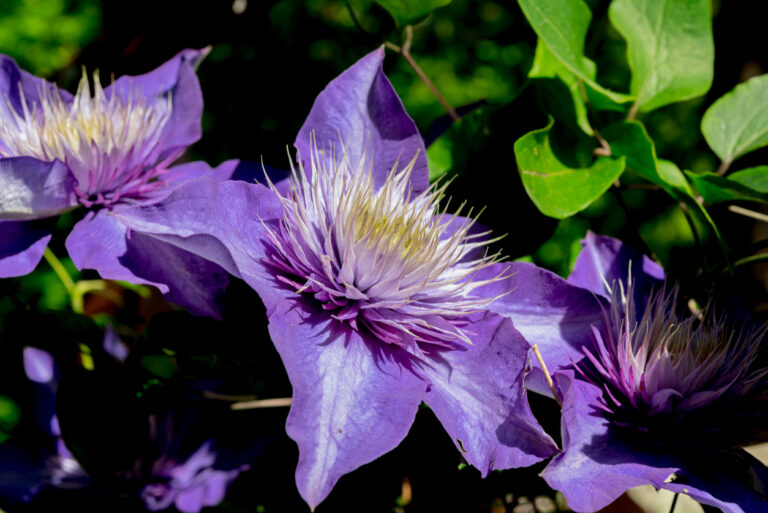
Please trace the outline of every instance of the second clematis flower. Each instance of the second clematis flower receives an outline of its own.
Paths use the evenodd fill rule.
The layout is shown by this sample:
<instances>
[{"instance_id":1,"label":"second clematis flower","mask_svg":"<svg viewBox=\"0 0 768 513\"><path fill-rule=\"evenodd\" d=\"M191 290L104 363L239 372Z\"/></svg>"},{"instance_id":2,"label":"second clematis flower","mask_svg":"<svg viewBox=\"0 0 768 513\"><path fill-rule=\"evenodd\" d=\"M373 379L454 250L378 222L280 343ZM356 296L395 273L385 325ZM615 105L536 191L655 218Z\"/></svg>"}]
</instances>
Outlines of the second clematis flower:
<instances>
[{"instance_id":1,"label":"second clematis flower","mask_svg":"<svg viewBox=\"0 0 768 513\"><path fill-rule=\"evenodd\" d=\"M66 247L77 268L97 270L102 277L158 286L169 298L199 314L217 315L215 296L227 285L226 273L210 262L131 230L113 214L131 206L159 201L182 183L197 176L210 175L220 179L229 178L237 162L230 161L213 170L202 161L170 166L201 134L202 96L194 69L208 51L186 49L153 71L139 76L123 76L104 89L94 73L92 89L85 73L75 95L19 69L12 59L0 55L0 277L20 276L31 272L43 256L59 215L82 206L86 213L67 238Z\"/></svg>"},{"instance_id":2,"label":"second clematis flower","mask_svg":"<svg viewBox=\"0 0 768 513\"><path fill-rule=\"evenodd\" d=\"M562 492L575 512L597 512L631 487L647 484L685 494L728 513L768 512L768 469L741 447L766 441L768 434L768 367L765 362L766 330L730 323L722 316L684 314L677 307L677 288L664 285L664 271L651 260L614 239L589 233L569 281L595 293L594 303L601 303L606 311L578 345L561 344L559 353L545 341L541 344L544 354L554 355L548 361L563 400L562 428L563 452L554 457L542 475L552 487Z\"/></svg>"},{"instance_id":3,"label":"second clematis flower","mask_svg":"<svg viewBox=\"0 0 768 513\"><path fill-rule=\"evenodd\" d=\"M406 435L422 400L432 409L464 457L485 475L491 470L530 465L553 454L557 448L535 420L528 405L523 381L529 369L529 345L509 320L487 309L510 290L496 290L493 284L510 279L511 269L487 254L488 239L472 220L439 207L445 188L429 184L424 145L416 127L381 69L385 51L381 48L361 59L329 84L317 98L296 142L299 160L288 180L268 185L200 179L178 189L164 201L134 209L123 221L137 230L213 260L252 286L263 300L269 319L269 331L293 385L293 401L287 422L287 433L300 445L296 478L299 492L312 508L323 500L341 476L395 448Z\"/></svg>"}]
</instances>

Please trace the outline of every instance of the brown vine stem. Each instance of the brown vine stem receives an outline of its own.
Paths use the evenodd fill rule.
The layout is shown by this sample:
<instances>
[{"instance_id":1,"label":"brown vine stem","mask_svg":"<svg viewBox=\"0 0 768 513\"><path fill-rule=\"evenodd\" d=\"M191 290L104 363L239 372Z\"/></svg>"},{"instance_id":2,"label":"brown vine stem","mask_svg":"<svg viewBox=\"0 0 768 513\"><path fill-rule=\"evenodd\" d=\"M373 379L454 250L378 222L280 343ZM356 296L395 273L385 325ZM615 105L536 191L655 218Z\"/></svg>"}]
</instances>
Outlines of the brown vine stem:
<instances>
[{"instance_id":1,"label":"brown vine stem","mask_svg":"<svg viewBox=\"0 0 768 513\"><path fill-rule=\"evenodd\" d=\"M562 401L559 396L558 392L555 387L553 381L537 345L538 344L533 344L533 350L536 357L545 376L548 385L553 394L554 398L557 402L562 410L563 405Z\"/></svg>"},{"instance_id":2,"label":"brown vine stem","mask_svg":"<svg viewBox=\"0 0 768 513\"><path fill-rule=\"evenodd\" d=\"M386 47L398 53L403 57L419 78L423 81L452 119L453 121L457 121L461 118L456 111L447 101L434 84L426 75L413 58L410 53L413 35L413 29L411 25L407 25L404 30L405 39L401 47L388 41L384 42Z\"/></svg>"},{"instance_id":3,"label":"brown vine stem","mask_svg":"<svg viewBox=\"0 0 768 513\"><path fill-rule=\"evenodd\" d=\"M245 401L233 403L230 407L233 410L242 410L262 408L283 407L291 406L292 398L274 398L272 399L265 399L261 400Z\"/></svg>"},{"instance_id":4,"label":"brown vine stem","mask_svg":"<svg viewBox=\"0 0 768 513\"><path fill-rule=\"evenodd\" d=\"M722 176L726 173L732 162L732 159L727 159L722 161L716 173L718 176Z\"/></svg>"}]
</instances>

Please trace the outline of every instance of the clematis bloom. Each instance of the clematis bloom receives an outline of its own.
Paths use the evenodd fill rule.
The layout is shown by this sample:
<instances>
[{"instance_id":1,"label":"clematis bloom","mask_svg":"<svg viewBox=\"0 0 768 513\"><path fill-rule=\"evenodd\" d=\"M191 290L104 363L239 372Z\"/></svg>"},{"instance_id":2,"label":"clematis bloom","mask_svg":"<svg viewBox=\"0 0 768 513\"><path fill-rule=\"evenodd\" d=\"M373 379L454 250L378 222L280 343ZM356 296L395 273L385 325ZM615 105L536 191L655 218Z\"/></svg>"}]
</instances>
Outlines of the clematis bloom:
<instances>
[{"instance_id":1,"label":"clematis bloom","mask_svg":"<svg viewBox=\"0 0 768 513\"><path fill-rule=\"evenodd\" d=\"M432 409L464 457L485 476L490 470L529 465L553 454L556 446L535 421L528 405L523 380L529 369L529 345L509 320L487 309L510 290L495 290L492 284L509 279L509 267L487 253L488 238L473 220L438 208L445 188L429 186L424 147L417 130L381 69L385 51L381 47L356 63L329 84L317 98L297 139L298 162L288 180L268 186L202 179L180 188L160 203L138 207L130 214L129 226L213 260L254 287L266 306L270 333L293 385L293 401L287 422L287 433L300 445L296 478L299 491L312 508L323 500L341 476L393 449L406 436L422 400Z\"/></svg>"},{"instance_id":2,"label":"clematis bloom","mask_svg":"<svg viewBox=\"0 0 768 513\"><path fill-rule=\"evenodd\" d=\"M20 69L12 59L0 55L0 244L0 277L20 276L34 270L50 240L57 216L81 206L86 212L84 218L75 225L65 244L75 265L81 269L96 269L102 277L158 286L171 299L200 314L216 315L215 295L227 284L226 274L211 263L138 233L133 233L112 214L127 207L159 201L188 179L203 175L228 178L237 163L229 161L213 171L202 161L170 166L201 134L202 97L194 69L208 51L185 50L152 72L137 77L123 76L104 89L95 73L92 89L85 73L75 96Z\"/></svg>"},{"instance_id":3,"label":"clematis bloom","mask_svg":"<svg viewBox=\"0 0 768 513\"><path fill-rule=\"evenodd\" d=\"M569 281L589 288L605 308L602 320L593 324L588 337L578 346L571 346L546 363L559 371L553 376L563 398L562 430L563 452L554 457L542 475L550 485L564 494L573 511L588 512L602 509L630 487L647 484L686 494L704 504L715 506L728 513L768 511L766 488L768 469L740 447L768 439L768 368L764 362L765 330L730 325L724 318L687 316L676 311L676 289L663 287L664 272L648 258L622 245L618 240L589 234ZM550 346L541 344L545 356Z\"/></svg>"}]
</instances>

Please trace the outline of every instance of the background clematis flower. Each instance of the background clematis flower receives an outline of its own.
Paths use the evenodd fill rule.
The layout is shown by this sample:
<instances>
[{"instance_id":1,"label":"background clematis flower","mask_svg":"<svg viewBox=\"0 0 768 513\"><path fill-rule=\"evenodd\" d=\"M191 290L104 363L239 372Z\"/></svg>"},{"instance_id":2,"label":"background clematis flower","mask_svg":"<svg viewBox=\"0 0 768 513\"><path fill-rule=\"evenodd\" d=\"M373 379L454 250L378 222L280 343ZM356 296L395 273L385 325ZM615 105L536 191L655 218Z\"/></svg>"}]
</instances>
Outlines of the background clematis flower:
<instances>
[{"instance_id":1,"label":"background clematis flower","mask_svg":"<svg viewBox=\"0 0 768 513\"><path fill-rule=\"evenodd\" d=\"M554 377L563 399L562 427L563 452L554 457L542 475L552 488L562 491L574 511L589 512L602 509L630 487L647 484L686 494L704 504L715 506L729 513L768 511L768 469L740 447L768 439L768 367L764 364L765 331L729 325L724 318L687 316L676 312L676 290L663 288L664 272L648 258L621 244L618 240L589 233L570 280L593 291L596 296L610 301L600 322L593 325L589 340L564 352L551 351L546 341L541 344L543 353L555 355L546 362L559 370Z\"/></svg>"},{"instance_id":2,"label":"background clematis flower","mask_svg":"<svg viewBox=\"0 0 768 513\"><path fill-rule=\"evenodd\" d=\"M296 479L301 495L313 508L324 499L341 476L395 448L406 435L422 400L432 409L464 457L485 475L491 470L529 465L553 454L556 448L530 412L523 383L529 367L529 346L510 321L486 308L509 290L481 292L487 284L506 279L507 267L485 252L488 242L471 219L447 213L438 207L444 189L429 185L423 141L382 70L383 47L362 58L330 83L317 98L296 142L300 160L289 180L268 186L202 179L180 188L159 204L137 207L130 215L129 226L209 258L252 285L266 305L270 333L293 385L293 402L287 422L287 433L300 445Z\"/></svg>"},{"instance_id":3,"label":"background clematis flower","mask_svg":"<svg viewBox=\"0 0 768 513\"><path fill-rule=\"evenodd\" d=\"M214 170L201 161L170 166L201 134L202 95L194 70L208 50L185 50L146 75L121 77L104 89L95 73L92 88L85 73L75 96L20 69L12 59L0 55L0 241L0 277L20 276L31 272L44 254L58 215L82 206L87 212L67 237L66 248L78 269L95 269L102 277L156 286L171 299L199 314L217 315L215 296L227 285L227 274L209 262L127 228L114 214L129 206L157 202L185 181L204 174L225 180L233 171L237 162L228 161Z\"/></svg>"}]
</instances>

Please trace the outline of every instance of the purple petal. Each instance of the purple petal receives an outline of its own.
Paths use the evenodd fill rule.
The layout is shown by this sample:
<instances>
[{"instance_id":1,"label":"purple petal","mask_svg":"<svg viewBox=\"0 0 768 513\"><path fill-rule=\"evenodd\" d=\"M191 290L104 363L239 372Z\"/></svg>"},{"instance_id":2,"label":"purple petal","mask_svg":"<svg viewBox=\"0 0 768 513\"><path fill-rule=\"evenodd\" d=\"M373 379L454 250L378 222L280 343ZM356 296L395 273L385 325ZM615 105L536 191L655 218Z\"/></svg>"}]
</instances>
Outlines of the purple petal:
<instances>
[{"instance_id":1,"label":"purple petal","mask_svg":"<svg viewBox=\"0 0 768 513\"><path fill-rule=\"evenodd\" d=\"M210 176L217 180L222 181L230 179L235 170L240 164L239 160L233 159L228 160L213 168L205 162L201 161L196 161L175 165L169 169L169 173L164 176L164 179L174 185L180 185L188 180L204 176Z\"/></svg>"},{"instance_id":2,"label":"purple petal","mask_svg":"<svg viewBox=\"0 0 768 513\"><path fill-rule=\"evenodd\" d=\"M66 246L73 261L79 269L96 269L102 278L128 281L137 284L155 285L172 301L187 308L194 314L218 317L220 311L215 298L224 291L228 282L228 276L218 265L170 244L138 232L132 232L111 213L105 210L95 213L91 212L75 226L66 241Z\"/></svg>"},{"instance_id":3,"label":"purple petal","mask_svg":"<svg viewBox=\"0 0 768 513\"><path fill-rule=\"evenodd\" d=\"M295 294L288 294L270 316L270 334L285 366L293 388L293 400L286 427L288 435L299 445L299 461L296 472L297 487L302 496L312 509L324 499L341 476L395 448L407 434L427 386L398 360L402 355L383 343L368 339L302 304L289 298Z\"/></svg>"},{"instance_id":4,"label":"purple petal","mask_svg":"<svg viewBox=\"0 0 768 513\"><path fill-rule=\"evenodd\" d=\"M23 349L23 362L25 373L30 381L34 382L44 384L53 380L55 372L55 366L53 356L46 351L35 347L28 346Z\"/></svg>"},{"instance_id":5,"label":"purple petal","mask_svg":"<svg viewBox=\"0 0 768 513\"><path fill-rule=\"evenodd\" d=\"M473 334L473 345L465 350L446 351L439 356L443 361L421 371L430 384L425 400L435 413L467 461L479 469L484 478L490 470L528 466L554 454L558 448L536 421L529 407L523 382L528 367L530 346L509 320L488 312L466 329Z\"/></svg>"},{"instance_id":6,"label":"purple petal","mask_svg":"<svg viewBox=\"0 0 768 513\"><path fill-rule=\"evenodd\" d=\"M0 98L5 102L7 97L10 103L19 115L23 115L23 111L21 99L20 88L23 93L25 99L30 106L33 103L40 104L40 93L43 89L47 89L57 94L66 102L71 101L72 95L66 91L60 89L55 85L20 69L13 59L4 55L0 55Z\"/></svg>"},{"instance_id":7,"label":"purple petal","mask_svg":"<svg viewBox=\"0 0 768 513\"><path fill-rule=\"evenodd\" d=\"M78 204L74 193L75 179L67 167L61 161L45 162L30 157L0 158L0 220L32 220L56 216L72 209Z\"/></svg>"},{"instance_id":8,"label":"purple petal","mask_svg":"<svg viewBox=\"0 0 768 513\"><path fill-rule=\"evenodd\" d=\"M513 262L493 265L476 274L475 280L489 279L502 273L510 277L478 288L476 293L484 297L499 297L486 308L512 320L516 328L530 344L537 344L550 372L570 367L573 361L577 361L584 356L580 349L584 344L591 344L591 326L603 324L603 303L589 291L573 285L557 275L528 263ZM528 384L529 389L549 395L548 388L540 386L540 380L531 380ZM534 361L534 366L538 367L538 362Z\"/></svg>"},{"instance_id":9,"label":"purple petal","mask_svg":"<svg viewBox=\"0 0 768 513\"><path fill-rule=\"evenodd\" d=\"M136 76L122 76L104 90L108 96L113 93L126 98L138 93L149 100L160 95L170 94L173 110L165 128L163 137L165 150L157 160L161 160L198 140L201 135L201 120L203 105L202 93L194 70L210 49L194 50L187 48L151 72Z\"/></svg>"},{"instance_id":10,"label":"purple petal","mask_svg":"<svg viewBox=\"0 0 768 513\"><path fill-rule=\"evenodd\" d=\"M115 212L122 222L133 229L215 262L233 275L243 278L261 294L269 313L280 298L270 301L272 287L271 274L264 272L263 266L265 229L263 224L282 216L282 207L278 197L269 189L261 185L235 181L219 182L211 178L200 178L184 184L167 198L156 204Z\"/></svg>"},{"instance_id":11,"label":"purple petal","mask_svg":"<svg viewBox=\"0 0 768 513\"><path fill-rule=\"evenodd\" d=\"M415 193L423 191L429 184L426 153L423 141L414 122L407 113L382 68L385 52L382 46L361 59L328 84L316 99L310 112L295 141L295 145L302 159L308 162L311 151L310 141L313 131L319 149L328 148L331 144L340 154L340 144L344 145L351 163L356 166L364 154L374 162L373 170L375 183L380 186L396 164L400 169L416 157L416 162L411 180Z\"/></svg>"},{"instance_id":12,"label":"purple petal","mask_svg":"<svg viewBox=\"0 0 768 513\"><path fill-rule=\"evenodd\" d=\"M680 471L679 462L672 456L635 449L611 432L610 422L602 417L596 405L603 393L596 386L574 378L572 373L557 373L555 379L564 399L562 418L563 452L553 458L541 475L551 487L562 492L570 508L578 512L593 512L605 507L631 487L647 484L660 488L671 474Z\"/></svg>"},{"instance_id":13,"label":"purple petal","mask_svg":"<svg viewBox=\"0 0 768 513\"><path fill-rule=\"evenodd\" d=\"M204 495L203 502L204 506L215 506L222 502L225 496L229 480L229 475L227 472L219 471L213 471L210 477L204 485Z\"/></svg>"},{"instance_id":14,"label":"purple petal","mask_svg":"<svg viewBox=\"0 0 768 513\"><path fill-rule=\"evenodd\" d=\"M611 295L610 288L615 281L620 281L626 286L630 270L638 305L644 305L652 288L657 288L662 285L665 278L664 270L648 257L625 245L617 239L588 232L582 243L583 249L578 257L572 273L567 280L571 283L584 288L609 299Z\"/></svg>"},{"instance_id":15,"label":"purple petal","mask_svg":"<svg viewBox=\"0 0 768 513\"><path fill-rule=\"evenodd\" d=\"M175 504L178 510L183 513L197 513L202 509L204 505L203 503L205 491L203 485L199 485L189 489L180 491L176 497Z\"/></svg>"},{"instance_id":16,"label":"purple petal","mask_svg":"<svg viewBox=\"0 0 768 513\"><path fill-rule=\"evenodd\" d=\"M38 264L51 238L52 233L55 227L55 218L31 221L0 221L0 262L0 278L20 276L30 273Z\"/></svg>"},{"instance_id":17,"label":"purple petal","mask_svg":"<svg viewBox=\"0 0 768 513\"><path fill-rule=\"evenodd\" d=\"M120 362L124 362L128 357L130 350L127 344L123 342L115 329L110 325L106 325L102 346L105 352Z\"/></svg>"}]
</instances>

